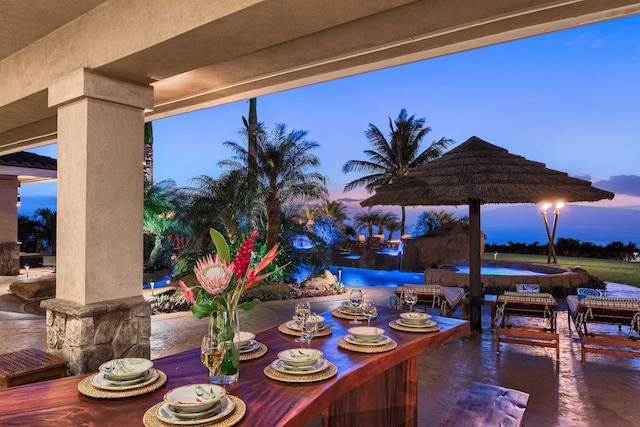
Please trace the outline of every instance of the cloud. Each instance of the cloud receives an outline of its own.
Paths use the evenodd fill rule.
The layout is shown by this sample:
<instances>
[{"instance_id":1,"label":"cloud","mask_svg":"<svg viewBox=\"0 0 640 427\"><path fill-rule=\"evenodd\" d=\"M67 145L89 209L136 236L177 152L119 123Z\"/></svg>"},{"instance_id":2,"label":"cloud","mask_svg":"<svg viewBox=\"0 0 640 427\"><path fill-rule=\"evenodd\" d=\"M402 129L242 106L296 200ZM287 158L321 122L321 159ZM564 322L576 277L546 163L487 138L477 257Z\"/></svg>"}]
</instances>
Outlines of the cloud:
<instances>
[{"instance_id":1,"label":"cloud","mask_svg":"<svg viewBox=\"0 0 640 427\"><path fill-rule=\"evenodd\" d=\"M620 175L618 176L612 176L607 180L603 180L593 183L595 187L610 191L619 194L624 194L634 196L640 196L640 176L636 175Z\"/></svg>"},{"instance_id":2,"label":"cloud","mask_svg":"<svg viewBox=\"0 0 640 427\"><path fill-rule=\"evenodd\" d=\"M577 46L586 45L590 48L594 48L595 49L605 47L606 43L605 39L597 37L593 32L582 32L579 36L578 36L570 40L566 43L569 46Z\"/></svg>"},{"instance_id":3,"label":"cloud","mask_svg":"<svg viewBox=\"0 0 640 427\"><path fill-rule=\"evenodd\" d=\"M358 203L362 201L363 199L345 198L339 198L341 199L337 199L337 201L345 203L352 203L356 202Z\"/></svg>"}]
</instances>

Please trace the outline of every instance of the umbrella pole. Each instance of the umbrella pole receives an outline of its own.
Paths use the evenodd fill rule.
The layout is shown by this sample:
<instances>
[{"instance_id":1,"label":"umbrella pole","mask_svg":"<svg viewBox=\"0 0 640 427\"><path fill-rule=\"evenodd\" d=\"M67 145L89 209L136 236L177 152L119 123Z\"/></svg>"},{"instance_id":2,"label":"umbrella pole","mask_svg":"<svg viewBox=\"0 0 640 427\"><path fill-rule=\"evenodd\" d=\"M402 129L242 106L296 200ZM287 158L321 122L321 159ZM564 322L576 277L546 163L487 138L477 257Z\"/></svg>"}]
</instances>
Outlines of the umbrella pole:
<instances>
[{"instance_id":1,"label":"umbrella pole","mask_svg":"<svg viewBox=\"0 0 640 427\"><path fill-rule=\"evenodd\" d=\"M470 199L469 204L470 234L470 250L469 254L470 258L470 276L469 274L471 299L470 304L470 323L471 331L481 333L482 331L481 315L482 299L482 290L480 268L481 264L480 243L480 200L476 199Z\"/></svg>"}]
</instances>

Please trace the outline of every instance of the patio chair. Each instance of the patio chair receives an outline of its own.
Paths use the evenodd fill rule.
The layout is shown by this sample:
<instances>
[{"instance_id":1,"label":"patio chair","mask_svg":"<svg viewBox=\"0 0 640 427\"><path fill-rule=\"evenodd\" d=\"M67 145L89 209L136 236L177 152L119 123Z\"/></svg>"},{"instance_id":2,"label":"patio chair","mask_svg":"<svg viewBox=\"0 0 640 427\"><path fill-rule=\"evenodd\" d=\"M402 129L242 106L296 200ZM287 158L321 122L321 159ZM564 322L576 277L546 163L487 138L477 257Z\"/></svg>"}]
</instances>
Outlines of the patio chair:
<instances>
[{"instance_id":1,"label":"patio chair","mask_svg":"<svg viewBox=\"0 0 640 427\"><path fill-rule=\"evenodd\" d=\"M383 248L378 237L372 236L367 239L366 246L367 246L367 250L379 251Z\"/></svg>"},{"instance_id":2,"label":"patio chair","mask_svg":"<svg viewBox=\"0 0 640 427\"><path fill-rule=\"evenodd\" d=\"M465 293L463 289L458 287L449 287L434 285L405 284L396 288L395 293L401 299L404 287L409 287L415 289L418 297L418 301L416 305L420 305L433 308L439 308L441 316L451 317L451 316L462 302Z\"/></svg>"},{"instance_id":3,"label":"patio chair","mask_svg":"<svg viewBox=\"0 0 640 427\"><path fill-rule=\"evenodd\" d=\"M589 295L582 297L578 295L571 295L566 297L567 303L570 328L573 320L581 342L581 356L582 364L586 363L586 353L594 353L630 357L640 357L640 299L630 298L620 298L608 296ZM584 293L593 294L594 289Z\"/></svg>"},{"instance_id":4,"label":"patio chair","mask_svg":"<svg viewBox=\"0 0 640 427\"><path fill-rule=\"evenodd\" d=\"M375 234L377 235L373 235L373 237L377 237L379 240L379 241L381 248L386 248L389 246L385 238L384 234Z\"/></svg>"},{"instance_id":5,"label":"patio chair","mask_svg":"<svg viewBox=\"0 0 640 427\"><path fill-rule=\"evenodd\" d=\"M556 360L559 360L560 350L556 324L558 308L558 304L551 294L545 293L513 292L507 291L498 296L496 304L496 314L498 327L496 331L496 352L500 353L500 342L556 348ZM537 325L540 321L544 322L544 326ZM513 318L518 319L518 323L513 322Z\"/></svg>"}]
</instances>

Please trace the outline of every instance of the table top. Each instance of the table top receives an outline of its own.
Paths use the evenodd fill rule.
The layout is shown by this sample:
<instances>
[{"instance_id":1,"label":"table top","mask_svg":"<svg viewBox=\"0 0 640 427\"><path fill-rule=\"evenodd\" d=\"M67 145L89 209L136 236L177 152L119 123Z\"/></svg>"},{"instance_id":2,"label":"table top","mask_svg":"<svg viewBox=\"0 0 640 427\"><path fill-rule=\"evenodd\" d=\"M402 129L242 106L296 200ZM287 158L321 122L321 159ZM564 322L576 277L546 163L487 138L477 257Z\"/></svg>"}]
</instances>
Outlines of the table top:
<instances>
[{"instance_id":1,"label":"table top","mask_svg":"<svg viewBox=\"0 0 640 427\"><path fill-rule=\"evenodd\" d=\"M228 391L247 403L247 413L238 426L253 426L258 425L281 426L306 425L340 396L364 383L373 372L381 372L417 356L428 348L440 345L470 333L469 323L462 320L433 316L441 327L440 331L432 333L402 332L389 327L389 322L398 318L399 310L379 306L377 318L370 325L382 328L399 345L393 350L382 353L360 353L338 348L337 341L348 334L349 320L334 318L330 312L322 313L333 332L330 336L313 338L310 346L323 351L325 358L337 366L338 372L336 376L322 381L310 383L287 383L269 379L263 372L264 368L277 359L277 352L298 346L293 337L280 333L276 327L257 333L255 339L267 346L268 352L260 358L241 362L239 383ZM139 426L147 409L162 400L165 393L181 385L206 382L206 371L200 362L199 349L192 350L154 360L154 367L164 372L168 379L164 386L148 394L120 399L94 399L80 394L77 389L79 383L87 374L17 387L0 392L3 409L0 413L0 425L60 426L69 425L99 426L110 425L136 425L133 420L139 420Z\"/></svg>"}]
</instances>

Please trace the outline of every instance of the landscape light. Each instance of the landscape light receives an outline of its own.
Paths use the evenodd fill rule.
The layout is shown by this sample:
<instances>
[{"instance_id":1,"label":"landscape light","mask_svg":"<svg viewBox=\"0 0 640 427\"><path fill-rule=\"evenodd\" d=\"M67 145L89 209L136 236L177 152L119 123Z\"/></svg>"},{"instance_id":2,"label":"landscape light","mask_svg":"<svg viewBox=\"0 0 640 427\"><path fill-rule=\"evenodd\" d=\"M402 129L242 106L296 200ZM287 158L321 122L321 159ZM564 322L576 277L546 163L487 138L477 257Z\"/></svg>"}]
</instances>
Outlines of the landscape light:
<instances>
[{"instance_id":1,"label":"landscape light","mask_svg":"<svg viewBox=\"0 0 640 427\"><path fill-rule=\"evenodd\" d=\"M558 218L560 211L560 209L564 206L565 202L556 202L554 212L554 217L552 229L550 230L549 224L547 216L547 211L554 204L550 203L544 203L541 207L541 212L544 221L548 239L548 256L547 263L551 263L551 258L553 258L553 263L557 264L557 260L556 255L554 244Z\"/></svg>"}]
</instances>

